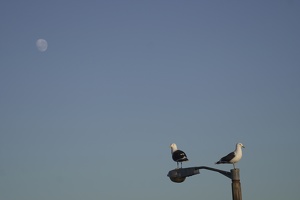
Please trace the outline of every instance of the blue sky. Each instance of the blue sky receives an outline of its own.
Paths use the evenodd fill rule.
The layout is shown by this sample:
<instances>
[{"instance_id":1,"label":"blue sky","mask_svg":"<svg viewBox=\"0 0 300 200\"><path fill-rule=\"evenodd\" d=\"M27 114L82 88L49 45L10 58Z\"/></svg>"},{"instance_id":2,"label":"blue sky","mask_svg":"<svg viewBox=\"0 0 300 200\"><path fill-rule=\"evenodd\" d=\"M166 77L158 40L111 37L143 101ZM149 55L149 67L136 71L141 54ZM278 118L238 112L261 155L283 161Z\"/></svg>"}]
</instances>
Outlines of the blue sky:
<instances>
[{"instance_id":1,"label":"blue sky","mask_svg":"<svg viewBox=\"0 0 300 200\"><path fill-rule=\"evenodd\" d=\"M246 146L242 160L236 165L241 171L243 199L263 199L267 200L298 199L300 182L298 149L300 125L300 5L299 1L195 1L1 1L0 6L0 22L1 26L0 43L0 189L0 200L42 200L146 199L231 199L230 180L214 172L204 171L180 184L171 183L167 176L168 171L175 168L176 164L171 158L169 145L174 142L187 153L190 160L183 167L208 166L230 171L231 165L213 165L218 159L233 150L237 142L241 142ZM40 53L34 45L39 37L48 41L48 50Z\"/></svg>"}]
</instances>

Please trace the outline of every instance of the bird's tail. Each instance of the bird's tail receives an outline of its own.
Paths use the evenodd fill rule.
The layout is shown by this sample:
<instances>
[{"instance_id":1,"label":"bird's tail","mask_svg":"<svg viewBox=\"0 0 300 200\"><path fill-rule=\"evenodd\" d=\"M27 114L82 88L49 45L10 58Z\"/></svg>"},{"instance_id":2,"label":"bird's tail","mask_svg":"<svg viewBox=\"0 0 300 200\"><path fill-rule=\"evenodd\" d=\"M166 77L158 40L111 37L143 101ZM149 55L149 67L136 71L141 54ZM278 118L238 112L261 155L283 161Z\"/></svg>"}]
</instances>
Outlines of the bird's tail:
<instances>
[{"instance_id":1,"label":"bird's tail","mask_svg":"<svg viewBox=\"0 0 300 200\"><path fill-rule=\"evenodd\" d=\"M186 158L179 159L178 162L182 162L189 161L189 159L185 157Z\"/></svg>"}]
</instances>

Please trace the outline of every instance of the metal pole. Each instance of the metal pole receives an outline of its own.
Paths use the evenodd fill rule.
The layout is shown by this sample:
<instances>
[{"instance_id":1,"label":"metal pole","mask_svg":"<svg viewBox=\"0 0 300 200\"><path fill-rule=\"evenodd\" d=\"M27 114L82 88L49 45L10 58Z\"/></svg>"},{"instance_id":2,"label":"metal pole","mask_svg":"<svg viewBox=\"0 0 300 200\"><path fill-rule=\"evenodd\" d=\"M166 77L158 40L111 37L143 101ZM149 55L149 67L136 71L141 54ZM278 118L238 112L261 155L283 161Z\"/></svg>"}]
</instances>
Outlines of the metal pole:
<instances>
[{"instance_id":1,"label":"metal pole","mask_svg":"<svg viewBox=\"0 0 300 200\"><path fill-rule=\"evenodd\" d=\"M232 199L235 200L242 200L241 184L240 181L239 169L235 168L237 169L231 169L232 179Z\"/></svg>"}]
</instances>

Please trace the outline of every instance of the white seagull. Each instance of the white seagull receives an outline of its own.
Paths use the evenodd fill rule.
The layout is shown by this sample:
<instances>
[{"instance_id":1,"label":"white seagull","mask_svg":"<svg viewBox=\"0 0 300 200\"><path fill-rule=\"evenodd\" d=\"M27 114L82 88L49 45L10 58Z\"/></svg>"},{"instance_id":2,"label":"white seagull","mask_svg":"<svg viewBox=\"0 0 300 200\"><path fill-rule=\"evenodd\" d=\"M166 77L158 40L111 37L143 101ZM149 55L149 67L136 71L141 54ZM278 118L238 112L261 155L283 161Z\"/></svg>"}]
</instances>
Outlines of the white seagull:
<instances>
[{"instance_id":1,"label":"white seagull","mask_svg":"<svg viewBox=\"0 0 300 200\"><path fill-rule=\"evenodd\" d=\"M245 148L243 144L242 143L238 143L237 142L236 147L235 151L234 151L223 157L217 162L214 164L233 164L235 170L235 163L237 163L242 157L242 148Z\"/></svg>"},{"instance_id":2,"label":"white seagull","mask_svg":"<svg viewBox=\"0 0 300 200\"><path fill-rule=\"evenodd\" d=\"M170 146L171 150L172 158L176 163L177 161L177 168L179 168L179 161L181 164L181 169L182 167L182 162L188 161L187 155L183 151L178 149L176 144L174 143L173 142Z\"/></svg>"}]
</instances>

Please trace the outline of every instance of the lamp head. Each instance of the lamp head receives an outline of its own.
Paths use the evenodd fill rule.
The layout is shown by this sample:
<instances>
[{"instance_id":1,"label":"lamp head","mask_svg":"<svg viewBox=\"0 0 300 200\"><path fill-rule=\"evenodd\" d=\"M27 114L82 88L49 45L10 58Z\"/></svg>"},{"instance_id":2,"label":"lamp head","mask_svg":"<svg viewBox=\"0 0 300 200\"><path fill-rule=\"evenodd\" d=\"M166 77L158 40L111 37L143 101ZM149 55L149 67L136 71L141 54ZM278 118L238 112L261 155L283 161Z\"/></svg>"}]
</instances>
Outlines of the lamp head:
<instances>
[{"instance_id":1,"label":"lamp head","mask_svg":"<svg viewBox=\"0 0 300 200\"><path fill-rule=\"evenodd\" d=\"M181 183L185 181L186 177L169 177L171 181L177 183Z\"/></svg>"},{"instance_id":2,"label":"lamp head","mask_svg":"<svg viewBox=\"0 0 300 200\"><path fill-rule=\"evenodd\" d=\"M198 174L200 173L199 170L200 169L196 169L193 167L189 167L191 168L182 168L176 169L169 171L168 175L167 175L170 179L172 182L179 183L183 183L181 182L185 181L186 177Z\"/></svg>"}]
</instances>

